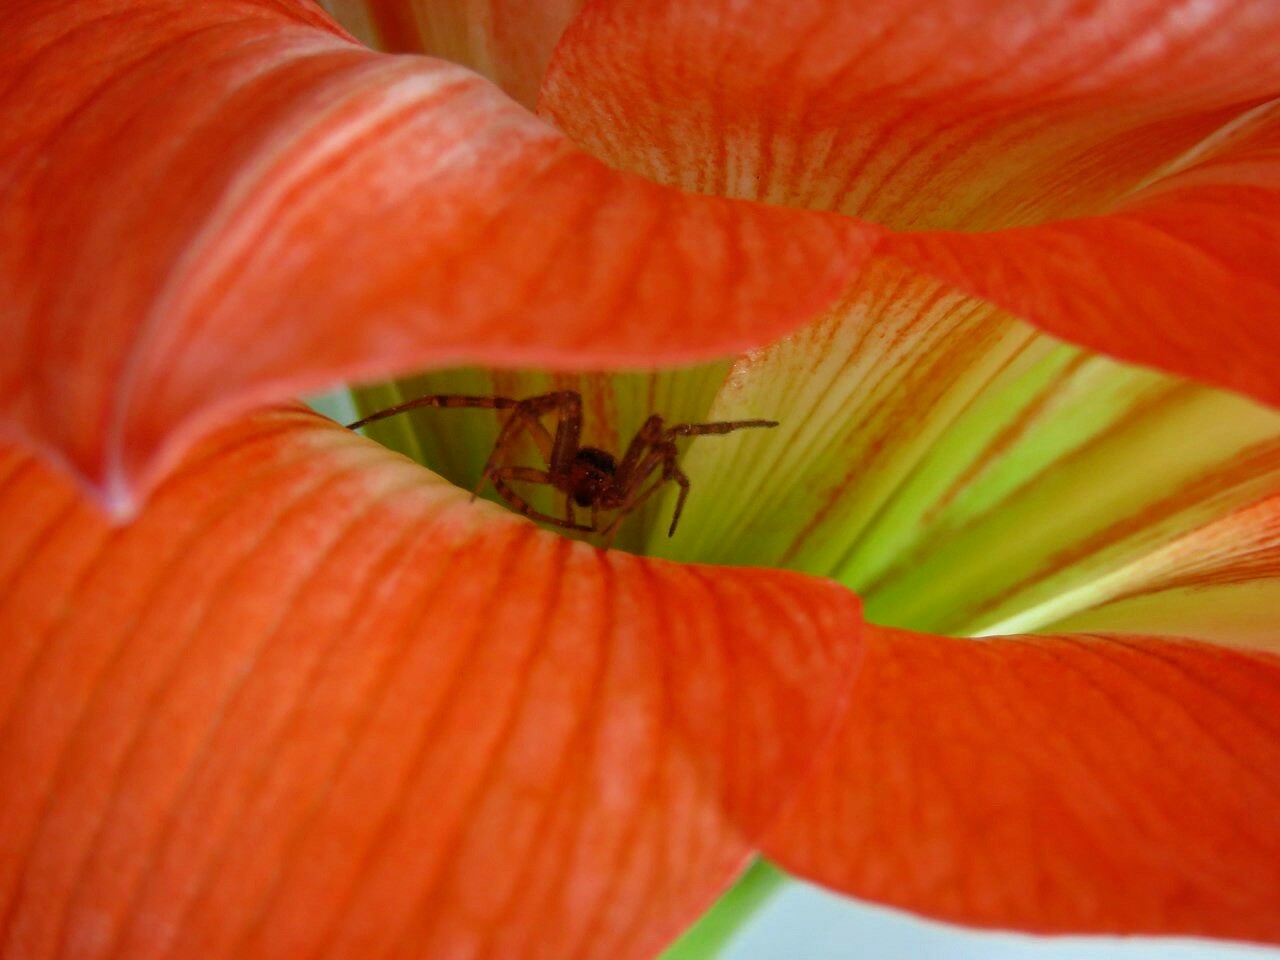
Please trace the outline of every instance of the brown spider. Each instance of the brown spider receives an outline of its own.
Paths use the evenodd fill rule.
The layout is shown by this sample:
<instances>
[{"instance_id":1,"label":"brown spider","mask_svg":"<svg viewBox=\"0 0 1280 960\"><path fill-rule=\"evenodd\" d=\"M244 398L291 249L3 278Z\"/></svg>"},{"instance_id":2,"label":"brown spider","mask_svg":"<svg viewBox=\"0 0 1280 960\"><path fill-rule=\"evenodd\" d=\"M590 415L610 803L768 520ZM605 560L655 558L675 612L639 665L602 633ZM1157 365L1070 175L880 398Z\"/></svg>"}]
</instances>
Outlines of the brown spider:
<instances>
[{"instance_id":1,"label":"brown spider","mask_svg":"<svg viewBox=\"0 0 1280 960\"><path fill-rule=\"evenodd\" d=\"M690 488L689 478L678 468L675 437L725 433L744 428L778 426L776 421L750 420L664 426L662 416L652 414L635 434L621 460L603 449L580 446L582 427L582 397L577 391L565 390L518 400L502 396L426 395L377 412L348 425L351 430L420 407L472 407L512 411L502 427L473 494L473 499L489 481L502 498L522 515L566 529L602 534L608 548L625 516L640 508L666 481L674 480L681 488L668 533L673 536ZM560 519L535 510L509 486L509 481L549 485L564 494L565 516ZM521 430L527 430L548 466L546 470L506 463ZM543 425L540 418L553 412L559 415L554 435ZM574 506L590 508L590 525L579 524ZM599 523L601 511L617 511L612 521L602 530ZM660 467L662 475L648 482Z\"/></svg>"}]
</instances>

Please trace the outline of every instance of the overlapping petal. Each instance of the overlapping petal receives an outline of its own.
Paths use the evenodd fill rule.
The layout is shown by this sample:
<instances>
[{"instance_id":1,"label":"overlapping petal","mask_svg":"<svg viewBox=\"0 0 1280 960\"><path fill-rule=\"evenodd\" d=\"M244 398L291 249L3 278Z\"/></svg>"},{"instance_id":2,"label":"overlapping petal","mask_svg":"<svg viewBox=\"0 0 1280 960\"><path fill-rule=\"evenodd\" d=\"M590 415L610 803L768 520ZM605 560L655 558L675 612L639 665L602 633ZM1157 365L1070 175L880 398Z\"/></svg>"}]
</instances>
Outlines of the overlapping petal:
<instances>
[{"instance_id":1,"label":"overlapping petal","mask_svg":"<svg viewBox=\"0 0 1280 960\"><path fill-rule=\"evenodd\" d=\"M844 212L894 227L883 248L913 267L1013 311L1052 333L1115 356L1185 374L1280 404L1275 316L1280 304L1280 168L1276 160L1274 120L1256 117L1229 133L1252 110L1280 95L1280 66L1271 52L1280 41L1280 7L1243 0L1016 4L992 0L867 4L764 2L707 8L674 2L603 0L585 7L558 47L545 84L544 109L576 140L614 165L692 190Z\"/></svg>"},{"instance_id":2,"label":"overlapping petal","mask_svg":"<svg viewBox=\"0 0 1280 960\"><path fill-rule=\"evenodd\" d=\"M1053 624L1054 634L962 639L876 627L866 631L867 652L851 708L830 752L766 848L785 866L850 893L953 921L1045 931L1178 933L1280 942L1280 826L1272 814L1280 788L1280 500L1271 492L1166 542L1151 541L1145 554L1062 599L1061 611L1090 597L1093 605Z\"/></svg>"},{"instance_id":3,"label":"overlapping petal","mask_svg":"<svg viewBox=\"0 0 1280 960\"><path fill-rule=\"evenodd\" d=\"M422 52L468 66L497 83L515 99L533 110L548 62L563 31L585 0L353 0L321 0L322 4L373 48L395 52Z\"/></svg>"},{"instance_id":4,"label":"overlapping petal","mask_svg":"<svg viewBox=\"0 0 1280 960\"><path fill-rule=\"evenodd\" d=\"M1273 816L1280 785L1280 657L1176 638L1114 635L1017 636L970 640L878 628L866 630L867 650L850 711L833 748L765 848L783 867L857 896L969 925L1014 927L1032 931L1190 934L1280 942L1280 822Z\"/></svg>"},{"instance_id":5,"label":"overlapping petal","mask_svg":"<svg viewBox=\"0 0 1280 960\"><path fill-rule=\"evenodd\" d=\"M302 412L279 412L237 423L203 442L130 527L112 530L64 481L23 453L0 457L0 506L8 524L0 549L0 901L0 952L28 957L335 957L398 956L649 957L731 879L822 741L846 692L860 628L856 600L839 586L780 572L679 567L570 543L468 496L398 456Z\"/></svg>"},{"instance_id":6,"label":"overlapping petal","mask_svg":"<svg viewBox=\"0 0 1280 960\"><path fill-rule=\"evenodd\" d=\"M884 247L886 253L1027 318L1050 333L1098 351L1229 387L1280 407L1280 233L1280 109L1271 109L1249 118L1177 170L1127 197L1105 215L1054 222L1027 228L977 234L935 233L893 236Z\"/></svg>"},{"instance_id":7,"label":"overlapping petal","mask_svg":"<svg viewBox=\"0 0 1280 960\"><path fill-rule=\"evenodd\" d=\"M494 365L607 366L686 361L729 353L796 327L841 290L870 242L869 229L834 218L686 195L607 169L475 75L435 60L374 54L344 37L308 3L231 0L194 4L172 0L57 0L7 9L0 51L6 124L0 135L0 287L7 349L0 363L1 422L71 468L117 508L126 508L209 423L265 399L467 359Z\"/></svg>"}]
</instances>

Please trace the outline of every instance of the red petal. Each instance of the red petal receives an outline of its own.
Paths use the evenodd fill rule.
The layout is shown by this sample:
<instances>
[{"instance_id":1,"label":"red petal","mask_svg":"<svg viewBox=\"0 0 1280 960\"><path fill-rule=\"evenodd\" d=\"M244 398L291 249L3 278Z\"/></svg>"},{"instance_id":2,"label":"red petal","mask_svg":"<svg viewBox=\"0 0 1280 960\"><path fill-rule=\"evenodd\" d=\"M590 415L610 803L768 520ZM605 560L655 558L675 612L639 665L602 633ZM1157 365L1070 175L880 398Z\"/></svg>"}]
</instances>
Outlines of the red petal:
<instances>
[{"instance_id":1,"label":"red petal","mask_svg":"<svg viewBox=\"0 0 1280 960\"><path fill-rule=\"evenodd\" d=\"M1115 356L1192 376L1280 404L1280 188L1279 113L1219 142L1197 167L1135 193L1140 186L1188 162L1184 154L1259 104L1280 96L1280 5L1233 0L1158 2L1054 0L1023 5L991 0L853 4L830 0L770 0L705 8L675 0L600 0L584 10L566 32L547 75L543 106L573 138L616 166L699 191L840 211L904 230L967 231L891 235L883 248L912 266L1016 312L1051 333Z\"/></svg>"},{"instance_id":2,"label":"red petal","mask_svg":"<svg viewBox=\"0 0 1280 960\"><path fill-rule=\"evenodd\" d=\"M13 8L2 20L0 56L9 80L0 99L7 121L0 137L0 288L7 348L0 363L0 422L64 460L117 507L126 507L208 424L266 399L463 360L502 365L629 367L722 355L777 336L805 320L840 291L870 241L868 232L833 218L680 194L605 168L473 74L437 61L372 54L326 28L309 5L252 0L59 0Z\"/></svg>"},{"instance_id":3,"label":"red petal","mask_svg":"<svg viewBox=\"0 0 1280 960\"><path fill-rule=\"evenodd\" d=\"M1046 932L1174 933L1279 941L1280 929L1280 658L1177 639L1112 636L1008 637L974 641L877 628L864 631L868 645L851 706L829 755L765 847L787 869L855 895L952 921Z\"/></svg>"},{"instance_id":4,"label":"red petal","mask_svg":"<svg viewBox=\"0 0 1280 960\"><path fill-rule=\"evenodd\" d=\"M0 456L0 583L0 919L0 954L29 957L344 957L395 956L647 957L698 914L735 874L809 760L843 696L860 627L856 598L836 585L781 572L684 567L576 545L484 504L382 448L298 412L245 421L202 445L130 528L112 530L46 469L20 455Z\"/></svg>"},{"instance_id":5,"label":"red petal","mask_svg":"<svg viewBox=\"0 0 1280 960\"><path fill-rule=\"evenodd\" d=\"M893 236L884 250L919 269L1016 312L1052 334L1120 358L1150 365L1250 394L1274 406L1280 401L1280 197L1280 109L1254 119L1191 166L1135 194L1107 215L984 234L933 233Z\"/></svg>"}]
</instances>

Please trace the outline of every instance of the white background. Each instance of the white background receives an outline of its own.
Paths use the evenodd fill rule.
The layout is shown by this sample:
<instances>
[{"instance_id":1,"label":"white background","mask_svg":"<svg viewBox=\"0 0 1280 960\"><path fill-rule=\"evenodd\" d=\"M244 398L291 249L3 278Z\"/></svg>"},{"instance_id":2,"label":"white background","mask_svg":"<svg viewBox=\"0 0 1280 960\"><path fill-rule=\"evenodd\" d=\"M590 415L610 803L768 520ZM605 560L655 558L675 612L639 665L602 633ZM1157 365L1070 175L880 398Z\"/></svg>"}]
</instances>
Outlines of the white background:
<instances>
[{"instance_id":1,"label":"white background","mask_svg":"<svg viewBox=\"0 0 1280 960\"><path fill-rule=\"evenodd\" d=\"M750 920L721 960L1280 960L1280 950L1184 939L1110 938L1047 938L970 931L917 919L907 914L845 900L808 885L789 882Z\"/></svg>"}]
</instances>

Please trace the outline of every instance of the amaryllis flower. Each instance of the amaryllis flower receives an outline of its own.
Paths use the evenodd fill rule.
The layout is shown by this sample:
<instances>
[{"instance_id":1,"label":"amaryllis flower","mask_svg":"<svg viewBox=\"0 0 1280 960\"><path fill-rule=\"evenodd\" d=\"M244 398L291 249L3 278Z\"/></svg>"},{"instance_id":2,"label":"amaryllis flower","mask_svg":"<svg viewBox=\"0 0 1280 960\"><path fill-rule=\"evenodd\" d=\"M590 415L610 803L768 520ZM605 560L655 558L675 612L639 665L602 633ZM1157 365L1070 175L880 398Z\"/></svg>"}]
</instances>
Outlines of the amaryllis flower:
<instances>
[{"instance_id":1,"label":"amaryllis flower","mask_svg":"<svg viewBox=\"0 0 1280 960\"><path fill-rule=\"evenodd\" d=\"M856 896L967 924L1045 931L1190 933L1280 942L1280 264L1280 5L1122 0L681 3L652 0L332 3L363 44L309 0L29 0L0 4L0 425L10 442L0 461L0 953L6 957L645 957L658 953L761 853L788 871ZM376 443L284 402L339 383L361 384L360 402L423 388L524 395L551 383L584 390L593 442L615 447L652 411L681 420L770 417L779 429L696 441L681 461L695 484L678 536L665 538L666 501L631 519L623 550L603 551L534 526ZM489 413L429 410L391 428L427 464L462 484L474 479L497 422Z\"/></svg>"}]
</instances>

